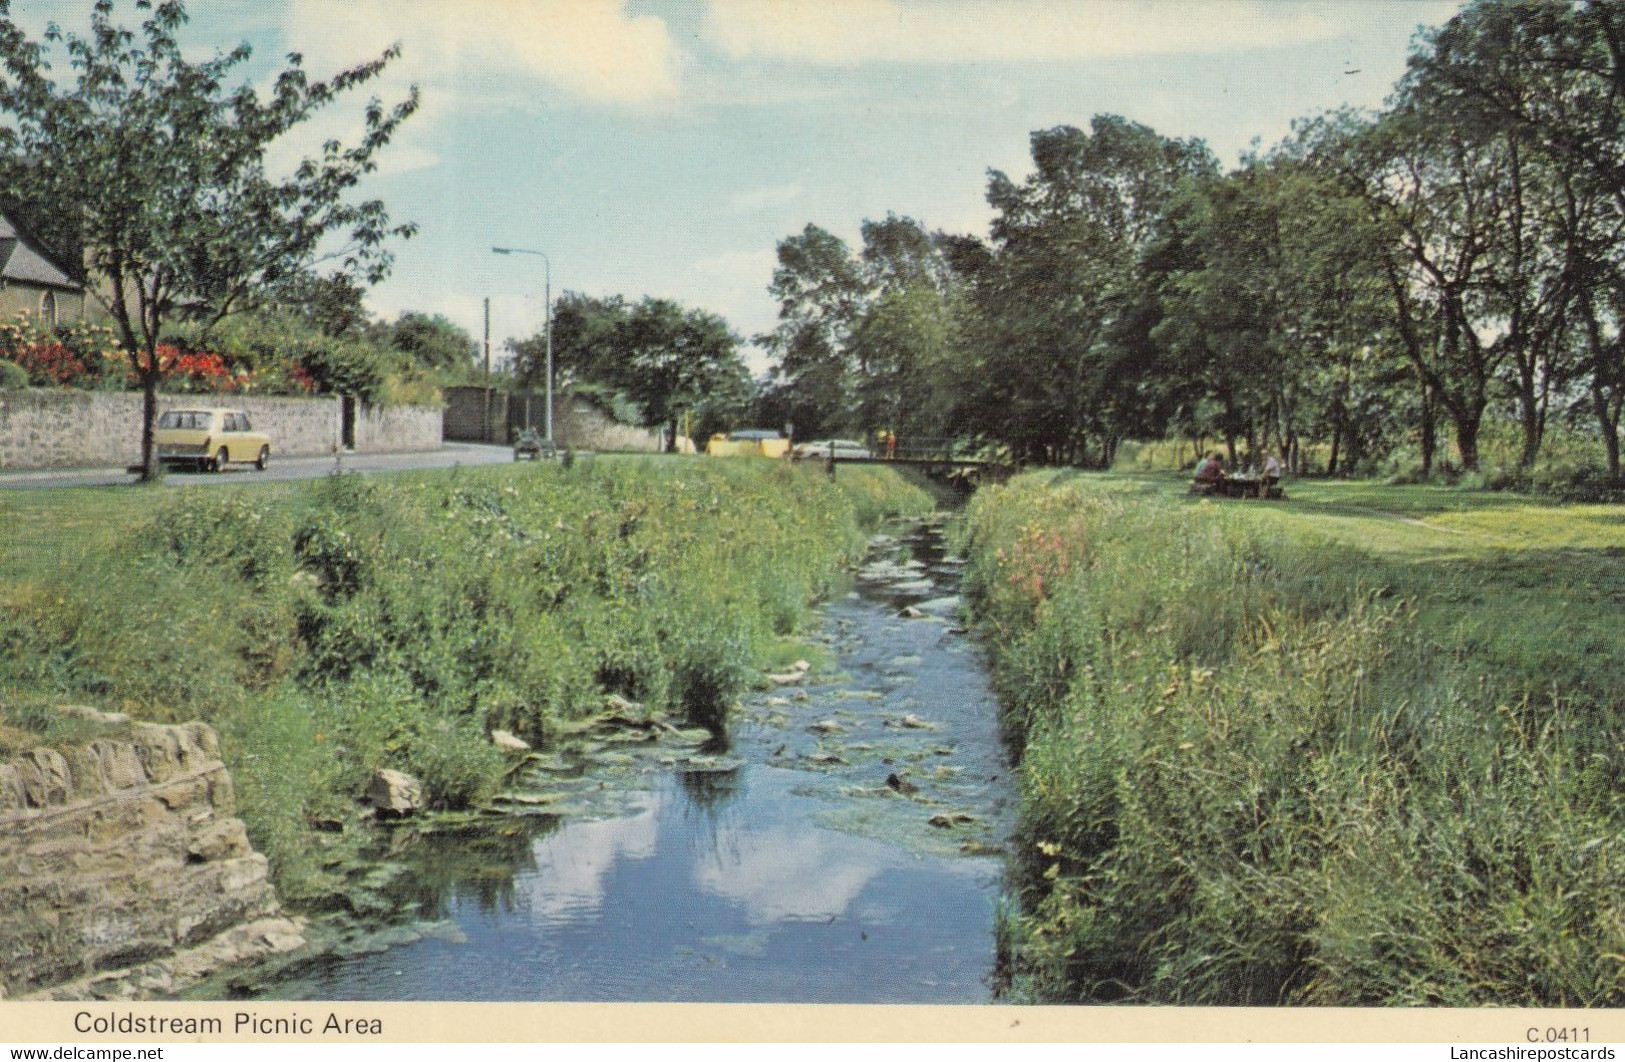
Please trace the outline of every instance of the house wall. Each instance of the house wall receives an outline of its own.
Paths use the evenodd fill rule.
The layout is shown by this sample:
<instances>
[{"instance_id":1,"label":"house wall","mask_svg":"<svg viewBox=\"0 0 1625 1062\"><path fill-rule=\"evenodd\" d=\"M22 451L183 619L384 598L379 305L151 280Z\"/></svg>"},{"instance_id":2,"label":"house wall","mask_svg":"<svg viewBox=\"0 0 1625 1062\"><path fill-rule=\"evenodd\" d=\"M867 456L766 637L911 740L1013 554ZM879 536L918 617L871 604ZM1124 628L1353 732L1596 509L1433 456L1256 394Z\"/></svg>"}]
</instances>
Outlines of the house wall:
<instances>
[{"instance_id":1,"label":"house wall","mask_svg":"<svg viewBox=\"0 0 1625 1062\"><path fill-rule=\"evenodd\" d=\"M0 283L0 317L10 317L25 311L38 320L42 311L42 300L46 290L55 290L58 322L78 321L84 316L85 297L82 293L56 289L52 289L10 281Z\"/></svg>"},{"instance_id":2,"label":"house wall","mask_svg":"<svg viewBox=\"0 0 1625 1062\"><path fill-rule=\"evenodd\" d=\"M0 391L0 469L130 466L140 460L141 395L127 392L107 393L31 389L19 391ZM229 406L247 411L255 429L271 435L273 457L330 455L339 443L341 403L335 396L309 399L236 395L159 395L159 410L192 406ZM441 412L438 407L393 407L373 409L362 405L356 421L356 449L370 452L435 450L439 447Z\"/></svg>"}]
</instances>

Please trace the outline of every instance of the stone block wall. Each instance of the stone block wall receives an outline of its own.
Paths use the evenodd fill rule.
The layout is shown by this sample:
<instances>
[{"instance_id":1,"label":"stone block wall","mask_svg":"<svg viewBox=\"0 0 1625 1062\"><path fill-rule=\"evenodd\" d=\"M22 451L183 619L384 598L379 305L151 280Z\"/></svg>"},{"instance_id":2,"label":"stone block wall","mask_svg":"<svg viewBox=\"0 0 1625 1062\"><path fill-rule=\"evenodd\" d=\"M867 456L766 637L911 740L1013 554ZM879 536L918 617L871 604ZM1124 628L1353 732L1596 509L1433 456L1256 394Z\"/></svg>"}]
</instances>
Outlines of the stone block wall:
<instances>
[{"instance_id":1,"label":"stone block wall","mask_svg":"<svg viewBox=\"0 0 1625 1062\"><path fill-rule=\"evenodd\" d=\"M554 426L557 445L578 450L625 452L657 452L663 449L663 433L619 422L586 396L560 392L555 395ZM513 424L524 424L523 397L477 387L454 387L445 391L444 433L447 439L505 444L511 441ZM531 394L530 422L540 431L545 418L545 400L541 393Z\"/></svg>"},{"instance_id":2,"label":"stone block wall","mask_svg":"<svg viewBox=\"0 0 1625 1062\"><path fill-rule=\"evenodd\" d=\"M0 391L0 469L95 467L126 467L140 461L141 395L122 392L84 392L31 389L20 391ZM254 427L271 435L274 457L319 456L332 453L340 438L342 401L337 397L297 398L240 395L204 395L166 394L159 397L159 409L224 406L247 411ZM440 447L441 410L435 406L373 408L361 405L356 421L356 449L375 452L432 450Z\"/></svg>"},{"instance_id":3,"label":"stone block wall","mask_svg":"<svg viewBox=\"0 0 1625 1062\"><path fill-rule=\"evenodd\" d=\"M562 445L581 450L621 452L660 452L663 448L663 433L616 421L592 402L579 397L567 396L566 401L555 408L555 431Z\"/></svg>"},{"instance_id":4,"label":"stone block wall","mask_svg":"<svg viewBox=\"0 0 1625 1062\"><path fill-rule=\"evenodd\" d=\"M355 448L356 452L413 452L438 450L442 445L443 411L439 406L401 406L373 407L362 404L358 410L356 421Z\"/></svg>"},{"instance_id":5,"label":"stone block wall","mask_svg":"<svg viewBox=\"0 0 1625 1062\"><path fill-rule=\"evenodd\" d=\"M175 726L140 724L117 727L117 734L64 751L40 748L0 763L0 997L48 992L52 987L79 982L88 994L112 994L90 985L95 979L185 954L258 920L272 918L278 909L264 857L253 851L236 812L232 781L220 759L216 735L204 724ZM77 709L104 720L121 719Z\"/></svg>"}]
</instances>

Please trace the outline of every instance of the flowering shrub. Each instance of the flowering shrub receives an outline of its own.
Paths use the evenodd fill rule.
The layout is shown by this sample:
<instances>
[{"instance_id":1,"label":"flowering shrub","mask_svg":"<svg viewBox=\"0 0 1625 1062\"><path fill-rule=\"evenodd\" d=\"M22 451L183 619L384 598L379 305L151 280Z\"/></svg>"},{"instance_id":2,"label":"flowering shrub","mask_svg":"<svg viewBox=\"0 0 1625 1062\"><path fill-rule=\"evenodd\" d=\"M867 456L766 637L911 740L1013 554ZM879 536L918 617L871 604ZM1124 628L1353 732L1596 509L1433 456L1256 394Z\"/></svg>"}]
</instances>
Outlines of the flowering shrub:
<instances>
[{"instance_id":1,"label":"flowering shrub","mask_svg":"<svg viewBox=\"0 0 1625 1062\"><path fill-rule=\"evenodd\" d=\"M86 365L62 344L56 342L29 343L11 351L14 360L27 371L32 385L39 386L70 386L88 375Z\"/></svg>"},{"instance_id":2,"label":"flowering shrub","mask_svg":"<svg viewBox=\"0 0 1625 1062\"><path fill-rule=\"evenodd\" d=\"M250 317L207 335L194 323L182 322L156 348L167 391L183 393L256 393L303 396L324 393L350 393L371 401L423 401L434 399L434 382L398 379L386 348L367 340L312 337ZM27 312L0 318L0 361L18 364L33 387L139 389L141 379L108 326L69 321L50 329ZM391 384L398 393L385 394Z\"/></svg>"},{"instance_id":3,"label":"flowering shrub","mask_svg":"<svg viewBox=\"0 0 1625 1062\"><path fill-rule=\"evenodd\" d=\"M45 387L93 387L121 378L123 357L109 329L80 322L66 323L50 329L25 311L12 317L0 319L0 359L14 362L27 371L31 385Z\"/></svg>"},{"instance_id":4,"label":"flowering shrub","mask_svg":"<svg viewBox=\"0 0 1625 1062\"><path fill-rule=\"evenodd\" d=\"M248 389L249 375L245 370L234 374L226 365L224 360L219 354L185 350L170 344L160 344L157 349L160 368L166 374L169 390L190 393L219 393ZM132 386L139 382L133 371L128 378Z\"/></svg>"}]
</instances>

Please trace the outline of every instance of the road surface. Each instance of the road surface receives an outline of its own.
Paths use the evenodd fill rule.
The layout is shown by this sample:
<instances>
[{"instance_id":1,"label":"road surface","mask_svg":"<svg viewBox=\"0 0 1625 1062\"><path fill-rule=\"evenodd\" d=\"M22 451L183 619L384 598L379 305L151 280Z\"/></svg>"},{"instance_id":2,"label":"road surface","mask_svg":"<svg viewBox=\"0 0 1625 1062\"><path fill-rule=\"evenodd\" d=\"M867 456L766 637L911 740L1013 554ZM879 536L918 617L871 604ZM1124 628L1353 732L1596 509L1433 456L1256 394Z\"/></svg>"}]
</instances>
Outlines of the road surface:
<instances>
[{"instance_id":1,"label":"road surface","mask_svg":"<svg viewBox=\"0 0 1625 1062\"><path fill-rule=\"evenodd\" d=\"M348 453L341 456L343 470L367 473L513 462L512 447L447 441L440 450L409 453ZM167 484L181 486L260 482L315 478L333 472L336 462L334 456L288 458L273 456L269 467L261 473L250 464L232 465L220 473L173 471L164 477ZM123 485L136 482L138 476L120 468L64 469L20 471L0 471L0 488L48 488Z\"/></svg>"}]
</instances>

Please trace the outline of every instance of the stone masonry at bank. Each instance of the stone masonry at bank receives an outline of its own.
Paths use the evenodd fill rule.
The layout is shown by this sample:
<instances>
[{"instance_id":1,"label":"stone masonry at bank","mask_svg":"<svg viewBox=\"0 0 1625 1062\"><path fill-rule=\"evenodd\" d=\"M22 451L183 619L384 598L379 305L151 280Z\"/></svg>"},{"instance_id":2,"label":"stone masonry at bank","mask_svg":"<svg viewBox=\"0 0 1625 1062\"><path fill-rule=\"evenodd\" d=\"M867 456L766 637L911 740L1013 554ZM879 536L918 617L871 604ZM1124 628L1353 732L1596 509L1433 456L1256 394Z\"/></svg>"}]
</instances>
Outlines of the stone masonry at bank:
<instances>
[{"instance_id":1,"label":"stone masonry at bank","mask_svg":"<svg viewBox=\"0 0 1625 1062\"><path fill-rule=\"evenodd\" d=\"M109 735L63 751L39 747L0 764L0 998L32 995L59 998L103 998L164 994L213 969L259 953L287 950L303 943L296 925L280 917L265 858L253 850L235 811L234 791L212 730L201 723L173 726L134 723L87 709L68 709L103 724Z\"/></svg>"},{"instance_id":2,"label":"stone masonry at bank","mask_svg":"<svg viewBox=\"0 0 1625 1062\"><path fill-rule=\"evenodd\" d=\"M139 462L141 403L140 394L32 389L0 392L0 470L126 466ZM165 394L159 397L160 409L220 406L247 411L256 429L267 432L272 438L273 457L330 455L341 442L344 400L338 397L287 398L234 395ZM437 406L374 407L356 403L353 448L357 452L410 452L437 450L442 442L442 410Z\"/></svg>"}]
</instances>

